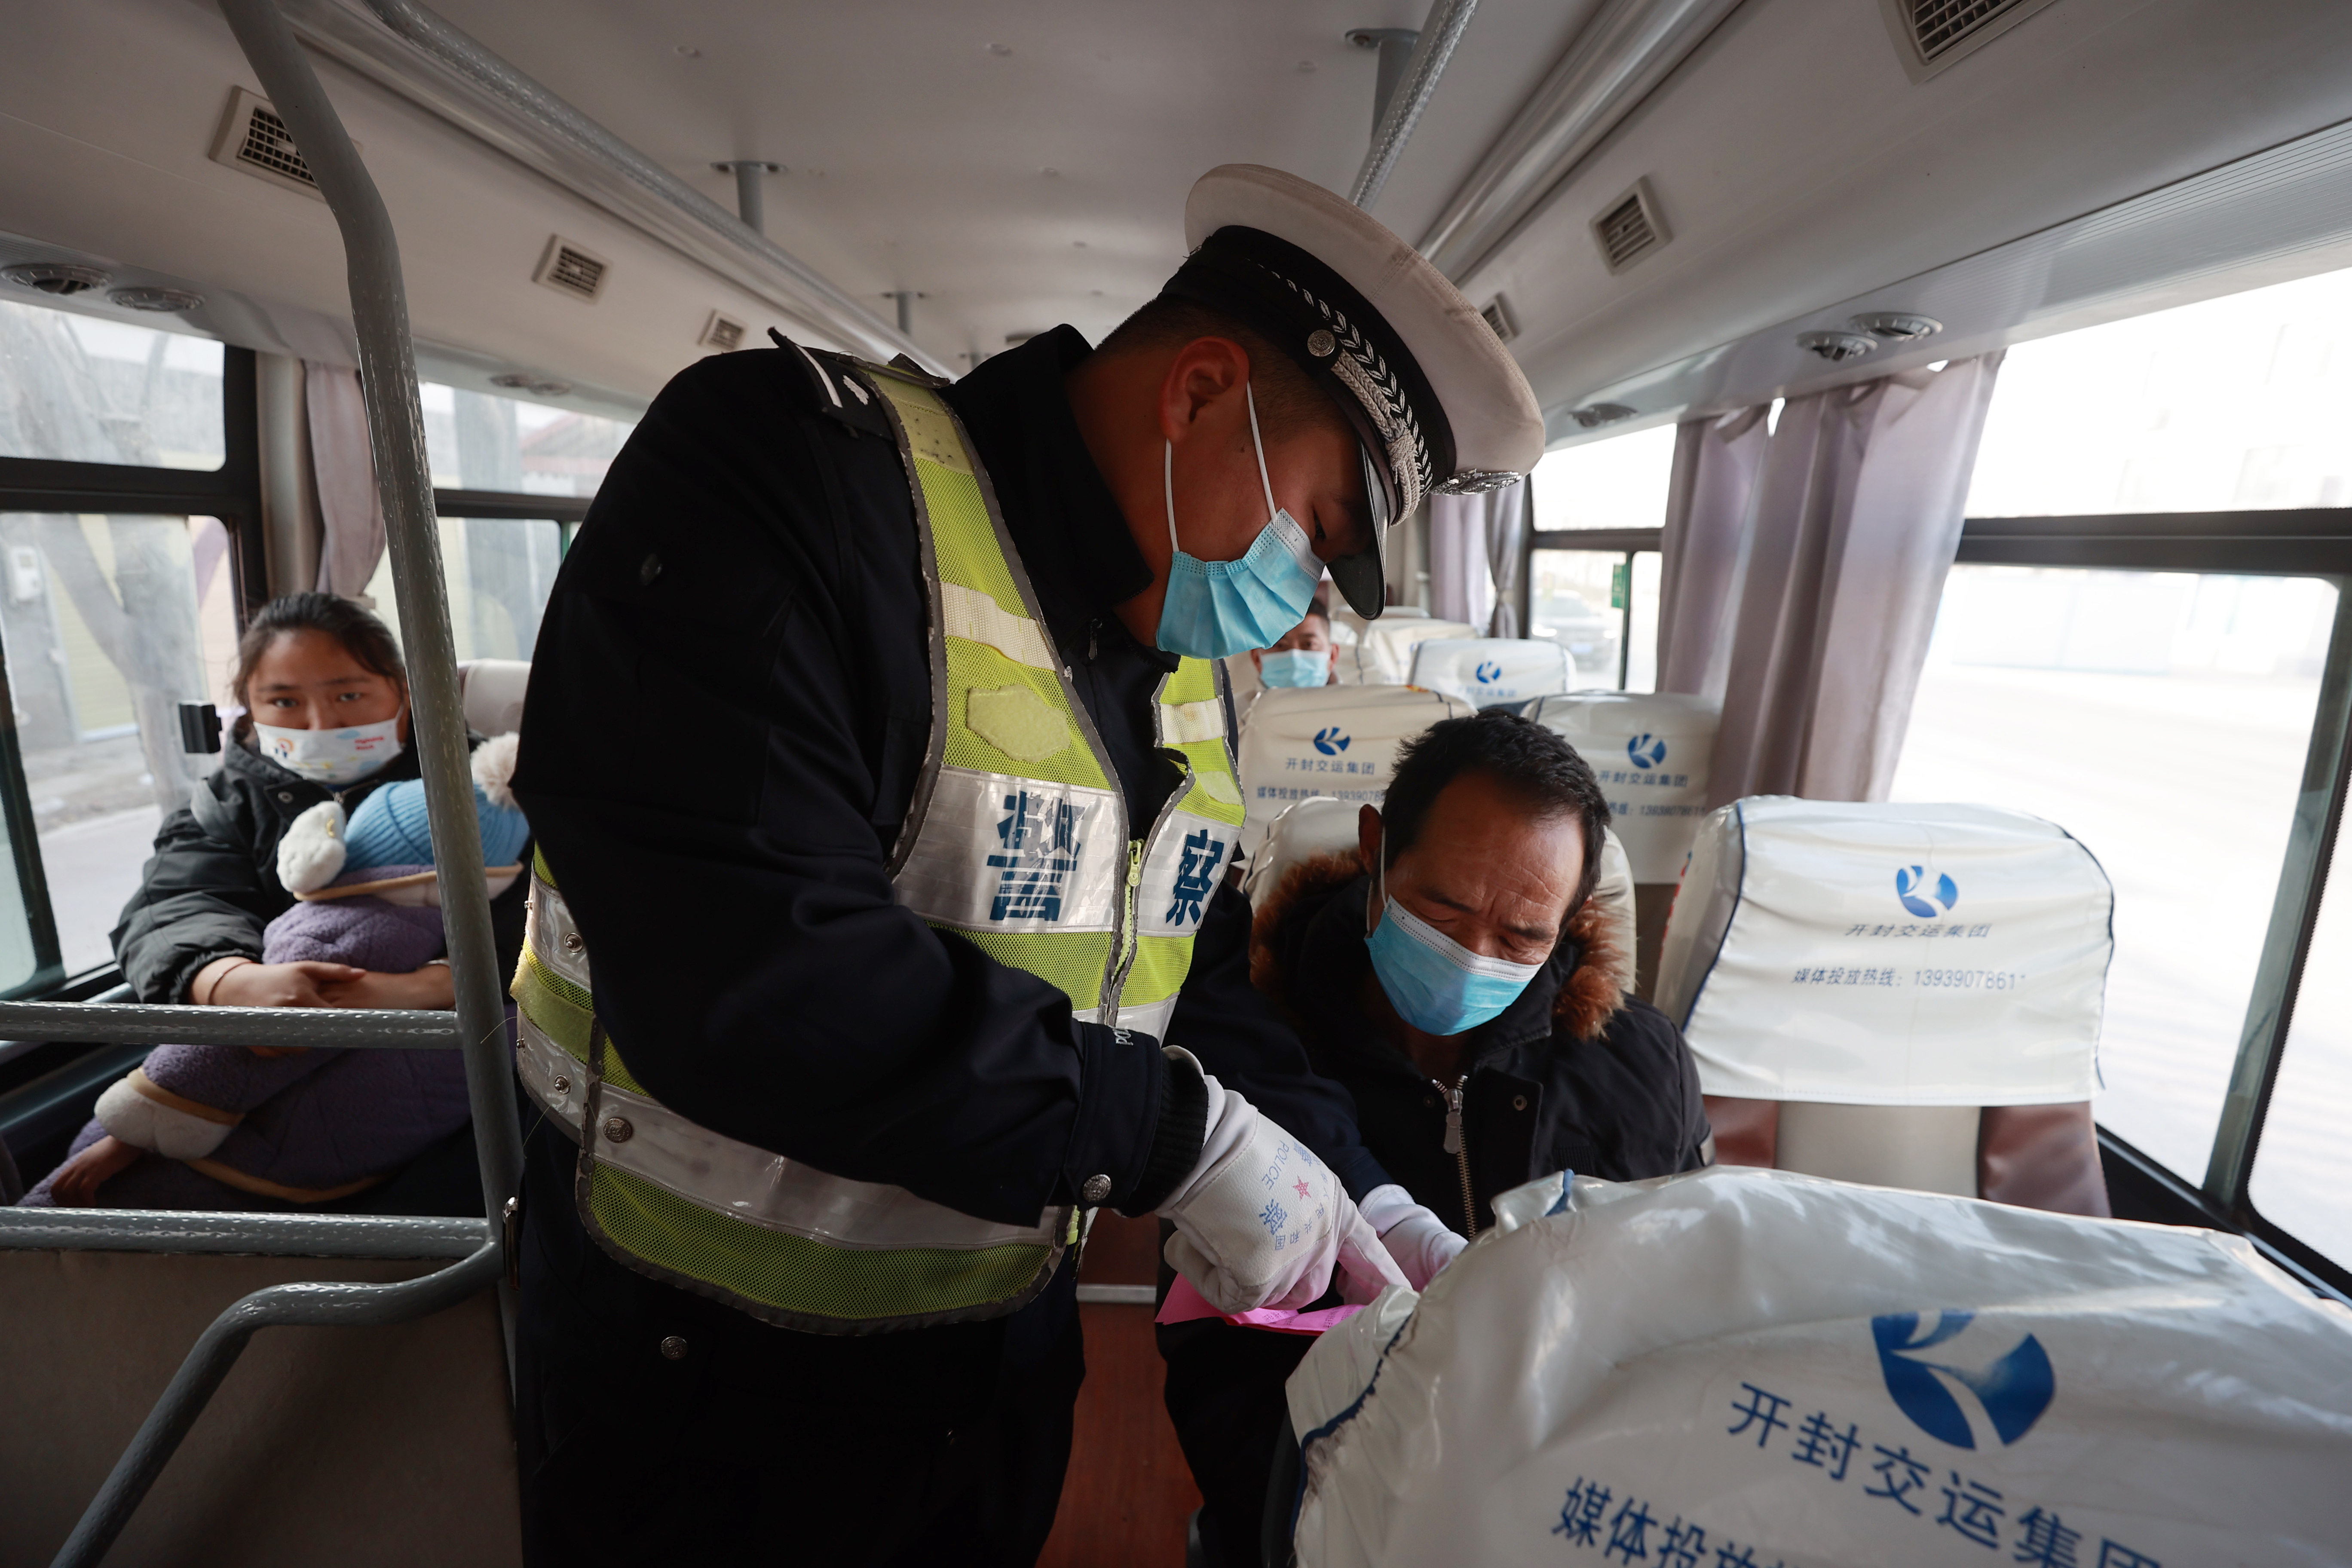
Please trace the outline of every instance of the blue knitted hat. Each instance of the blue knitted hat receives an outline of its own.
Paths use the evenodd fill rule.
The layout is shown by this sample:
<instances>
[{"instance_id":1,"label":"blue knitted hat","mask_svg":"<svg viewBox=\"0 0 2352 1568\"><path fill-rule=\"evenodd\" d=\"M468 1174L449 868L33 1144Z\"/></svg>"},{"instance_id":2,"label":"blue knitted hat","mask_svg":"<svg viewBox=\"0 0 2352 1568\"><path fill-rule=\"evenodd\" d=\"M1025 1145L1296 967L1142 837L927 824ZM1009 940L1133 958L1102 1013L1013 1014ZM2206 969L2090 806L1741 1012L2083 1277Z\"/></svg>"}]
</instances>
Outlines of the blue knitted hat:
<instances>
[{"instance_id":1,"label":"blue knitted hat","mask_svg":"<svg viewBox=\"0 0 2352 1568\"><path fill-rule=\"evenodd\" d=\"M343 837L347 852L342 868L343 873L377 867L436 865L428 827L423 781L408 780L384 785L369 795L352 815ZM530 837L530 826L505 786L514 752L509 736L481 746L476 755L474 795L486 868L514 865ZM492 792L505 800L493 800Z\"/></svg>"}]
</instances>

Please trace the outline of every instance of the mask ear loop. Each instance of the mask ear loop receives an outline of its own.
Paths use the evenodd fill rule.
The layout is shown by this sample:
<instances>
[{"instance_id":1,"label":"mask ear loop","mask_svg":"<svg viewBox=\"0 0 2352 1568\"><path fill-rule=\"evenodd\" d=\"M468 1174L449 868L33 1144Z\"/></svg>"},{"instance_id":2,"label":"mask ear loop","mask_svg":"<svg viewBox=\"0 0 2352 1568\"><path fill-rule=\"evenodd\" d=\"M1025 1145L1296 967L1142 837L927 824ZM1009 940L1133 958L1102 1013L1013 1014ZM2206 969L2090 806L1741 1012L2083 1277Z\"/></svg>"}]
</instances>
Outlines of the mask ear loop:
<instances>
[{"instance_id":1,"label":"mask ear loop","mask_svg":"<svg viewBox=\"0 0 2352 1568\"><path fill-rule=\"evenodd\" d=\"M1271 522L1279 510L1275 501L1264 456L1257 418L1255 410L1254 395L1249 384L1245 382L1244 390L1255 454Z\"/></svg>"},{"instance_id":2,"label":"mask ear loop","mask_svg":"<svg viewBox=\"0 0 2352 1568\"><path fill-rule=\"evenodd\" d=\"M1172 481L1172 439L1163 442L1164 449L1163 472L1163 490L1171 552L1171 571L1175 555L1181 554L1173 513Z\"/></svg>"}]
</instances>

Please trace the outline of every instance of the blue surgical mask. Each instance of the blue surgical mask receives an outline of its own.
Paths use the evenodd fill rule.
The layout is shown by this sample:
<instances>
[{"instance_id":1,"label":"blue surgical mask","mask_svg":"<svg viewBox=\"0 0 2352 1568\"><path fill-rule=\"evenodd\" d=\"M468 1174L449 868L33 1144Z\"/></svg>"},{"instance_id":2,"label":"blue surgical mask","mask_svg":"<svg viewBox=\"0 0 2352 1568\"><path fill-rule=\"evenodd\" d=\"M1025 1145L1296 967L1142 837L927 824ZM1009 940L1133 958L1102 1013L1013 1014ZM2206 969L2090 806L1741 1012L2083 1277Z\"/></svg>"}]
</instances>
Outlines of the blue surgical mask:
<instances>
[{"instance_id":1,"label":"blue surgical mask","mask_svg":"<svg viewBox=\"0 0 2352 1568\"><path fill-rule=\"evenodd\" d=\"M1380 886L1385 906L1379 924L1367 942L1372 966L1385 994L1405 1021L1429 1035L1443 1037L1457 1035L1499 1016L1523 992L1543 965L1519 964L1472 953L1384 894L1384 865Z\"/></svg>"},{"instance_id":2,"label":"blue surgical mask","mask_svg":"<svg viewBox=\"0 0 2352 1568\"><path fill-rule=\"evenodd\" d=\"M1303 528L1274 501L1255 411L1254 397L1245 384L1252 434L1271 521L1243 556L1232 562L1204 562L1184 552L1178 542L1172 497L1172 441L1165 446L1163 482L1172 553L1168 587L1156 640L1160 649L1188 657L1214 659L1268 646L1290 632L1304 617L1324 571Z\"/></svg>"},{"instance_id":3,"label":"blue surgical mask","mask_svg":"<svg viewBox=\"0 0 2352 1568\"><path fill-rule=\"evenodd\" d=\"M1278 650L1265 653L1260 659L1260 674L1263 683L1269 688L1313 688L1327 685L1330 668L1329 653L1297 650Z\"/></svg>"}]
</instances>

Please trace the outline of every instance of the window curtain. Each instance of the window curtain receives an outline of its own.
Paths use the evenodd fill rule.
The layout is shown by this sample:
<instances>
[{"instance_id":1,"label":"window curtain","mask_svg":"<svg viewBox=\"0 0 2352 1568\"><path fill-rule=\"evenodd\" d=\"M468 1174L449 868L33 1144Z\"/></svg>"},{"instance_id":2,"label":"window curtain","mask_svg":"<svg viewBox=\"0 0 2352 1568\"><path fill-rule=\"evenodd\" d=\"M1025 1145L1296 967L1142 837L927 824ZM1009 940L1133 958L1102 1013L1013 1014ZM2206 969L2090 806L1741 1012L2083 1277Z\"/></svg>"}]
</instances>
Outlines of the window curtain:
<instances>
[{"instance_id":1,"label":"window curtain","mask_svg":"<svg viewBox=\"0 0 2352 1568\"><path fill-rule=\"evenodd\" d=\"M1525 480L1469 499L1481 502L1486 515L1486 556L1495 600L1487 635L1502 639L1522 637L1517 610L1526 541L1529 527L1528 486Z\"/></svg>"},{"instance_id":2,"label":"window curtain","mask_svg":"<svg viewBox=\"0 0 2352 1568\"><path fill-rule=\"evenodd\" d=\"M357 370L307 361L303 364L304 399L321 530L321 545L316 589L348 598L362 598L385 552L385 527L373 465L365 408Z\"/></svg>"},{"instance_id":3,"label":"window curtain","mask_svg":"<svg viewBox=\"0 0 2352 1568\"><path fill-rule=\"evenodd\" d=\"M2001 356L1998 353L1931 372L1923 369L1790 400L1763 451L1747 503L1736 582L1722 622L1728 626L1722 726L1716 745L1709 805L1756 794L1789 794L1825 800L1883 800L1892 780L1947 574L1957 552L1968 488ZM1703 448L1685 530L1684 587L1693 595L1690 615L1704 616L1704 573L1691 557L1703 544L1720 552L1720 517L1704 514L1696 483L1706 477ZM1674 606L1677 638L1691 635L1679 603ZM1722 491L1737 489L1727 462Z\"/></svg>"},{"instance_id":4,"label":"window curtain","mask_svg":"<svg viewBox=\"0 0 2352 1568\"><path fill-rule=\"evenodd\" d=\"M1496 595L1488 566L1486 496L1439 494L1429 496L1426 504L1430 541L1431 613L1435 618L1466 623L1474 626L1486 625L1494 610Z\"/></svg>"},{"instance_id":5,"label":"window curtain","mask_svg":"<svg viewBox=\"0 0 2352 1568\"><path fill-rule=\"evenodd\" d=\"M1657 690L1722 698L1730 665L1729 612L1735 604L1749 505L1768 441L1767 406L1760 405L1681 425L1677 431L1662 542Z\"/></svg>"}]
</instances>

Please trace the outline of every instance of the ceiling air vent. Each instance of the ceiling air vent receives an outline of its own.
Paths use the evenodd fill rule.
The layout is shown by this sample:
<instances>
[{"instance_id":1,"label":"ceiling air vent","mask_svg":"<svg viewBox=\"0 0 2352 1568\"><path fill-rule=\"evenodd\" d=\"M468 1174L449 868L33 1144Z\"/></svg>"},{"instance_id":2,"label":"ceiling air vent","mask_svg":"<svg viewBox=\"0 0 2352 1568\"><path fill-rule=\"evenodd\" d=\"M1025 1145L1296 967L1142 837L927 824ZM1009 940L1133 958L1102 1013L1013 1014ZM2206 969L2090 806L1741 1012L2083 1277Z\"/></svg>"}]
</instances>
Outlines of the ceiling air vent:
<instances>
[{"instance_id":1,"label":"ceiling air vent","mask_svg":"<svg viewBox=\"0 0 2352 1568\"><path fill-rule=\"evenodd\" d=\"M710 314L698 340L698 345L720 353L732 352L740 347L747 331L745 325L714 310Z\"/></svg>"},{"instance_id":2,"label":"ceiling air vent","mask_svg":"<svg viewBox=\"0 0 2352 1568\"><path fill-rule=\"evenodd\" d=\"M1906 70L1915 82L1932 77L2053 2L2053 0L1881 0L1883 12Z\"/></svg>"},{"instance_id":3,"label":"ceiling air vent","mask_svg":"<svg viewBox=\"0 0 2352 1568\"><path fill-rule=\"evenodd\" d=\"M1518 333L1518 328L1504 298L1498 294L1482 309L1480 313L1498 340L1507 342L1514 339Z\"/></svg>"},{"instance_id":4,"label":"ceiling air vent","mask_svg":"<svg viewBox=\"0 0 2352 1568\"><path fill-rule=\"evenodd\" d=\"M223 120L209 154L214 162L321 200L314 176L297 150L291 133L267 100L242 88L234 88Z\"/></svg>"},{"instance_id":5,"label":"ceiling air vent","mask_svg":"<svg viewBox=\"0 0 2352 1568\"><path fill-rule=\"evenodd\" d=\"M0 277L11 283L54 296L69 296L105 287L110 276L103 270L78 264L60 262L33 262L11 265L0 270Z\"/></svg>"},{"instance_id":6,"label":"ceiling air vent","mask_svg":"<svg viewBox=\"0 0 2352 1568\"><path fill-rule=\"evenodd\" d=\"M572 390L572 384L562 380L530 373L511 372L490 376L490 384L506 389L524 392L536 396L548 397L568 395Z\"/></svg>"},{"instance_id":7,"label":"ceiling air vent","mask_svg":"<svg viewBox=\"0 0 2352 1568\"><path fill-rule=\"evenodd\" d=\"M1593 218L1591 227L1611 274L1621 273L1670 241L1671 236L1657 210L1656 204L1644 178Z\"/></svg>"},{"instance_id":8,"label":"ceiling air vent","mask_svg":"<svg viewBox=\"0 0 2352 1568\"><path fill-rule=\"evenodd\" d=\"M1888 342L1908 342L1922 340L1942 331L1942 323L1935 319L1911 313L1884 312L1853 317L1849 324L1855 330Z\"/></svg>"},{"instance_id":9,"label":"ceiling air vent","mask_svg":"<svg viewBox=\"0 0 2352 1568\"><path fill-rule=\"evenodd\" d=\"M608 262L560 236L551 236L532 280L559 292L590 303L596 300L609 269Z\"/></svg>"},{"instance_id":10,"label":"ceiling air vent","mask_svg":"<svg viewBox=\"0 0 2352 1568\"><path fill-rule=\"evenodd\" d=\"M1602 402L1572 410L1569 416L1580 427L1590 429L1618 422L1634 416L1637 410L1623 404Z\"/></svg>"},{"instance_id":11,"label":"ceiling air vent","mask_svg":"<svg viewBox=\"0 0 2352 1568\"><path fill-rule=\"evenodd\" d=\"M1861 333L1834 331L1814 331L1801 334L1797 340L1798 347L1832 363L1845 363L1873 353L1879 344L1874 338Z\"/></svg>"}]
</instances>

